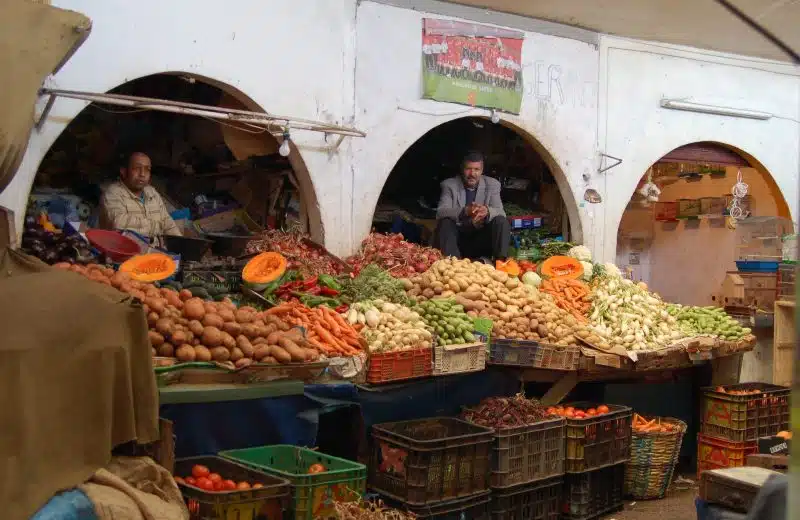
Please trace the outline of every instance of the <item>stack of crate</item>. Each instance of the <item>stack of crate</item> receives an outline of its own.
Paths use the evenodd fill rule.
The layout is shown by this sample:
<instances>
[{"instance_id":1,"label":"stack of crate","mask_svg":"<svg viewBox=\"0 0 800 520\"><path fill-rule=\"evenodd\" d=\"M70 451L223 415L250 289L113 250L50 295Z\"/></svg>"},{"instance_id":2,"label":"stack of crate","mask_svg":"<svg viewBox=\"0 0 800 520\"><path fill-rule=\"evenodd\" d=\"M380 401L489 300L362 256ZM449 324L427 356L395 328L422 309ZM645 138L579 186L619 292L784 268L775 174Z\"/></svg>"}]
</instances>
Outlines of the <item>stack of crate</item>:
<instances>
[{"instance_id":1,"label":"stack of crate","mask_svg":"<svg viewBox=\"0 0 800 520\"><path fill-rule=\"evenodd\" d=\"M763 383L745 383L723 387L705 388L704 392L700 432L698 436L698 455L697 459L698 479L705 470L744 466L748 455L757 452L757 440L762 437L772 436L783 430L787 430L789 425L789 404L790 388Z\"/></svg>"}]
</instances>

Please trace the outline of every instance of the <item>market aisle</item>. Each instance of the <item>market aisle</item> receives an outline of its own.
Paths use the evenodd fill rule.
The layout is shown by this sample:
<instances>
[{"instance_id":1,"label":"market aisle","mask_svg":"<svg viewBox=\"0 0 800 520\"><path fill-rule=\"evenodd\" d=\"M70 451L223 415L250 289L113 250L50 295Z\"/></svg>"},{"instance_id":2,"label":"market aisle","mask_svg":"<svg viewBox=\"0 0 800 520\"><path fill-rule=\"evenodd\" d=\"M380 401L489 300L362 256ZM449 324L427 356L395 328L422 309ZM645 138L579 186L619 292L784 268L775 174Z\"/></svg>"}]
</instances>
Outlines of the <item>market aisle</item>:
<instances>
[{"instance_id":1,"label":"market aisle","mask_svg":"<svg viewBox=\"0 0 800 520\"><path fill-rule=\"evenodd\" d=\"M604 520L651 520L655 518L660 518L672 520L697 520L697 514L694 501L697 494L697 489L693 487L689 489L671 490L665 498L660 500L636 501L626 500L624 511L603 517Z\"/></svg>"}]
</instances>

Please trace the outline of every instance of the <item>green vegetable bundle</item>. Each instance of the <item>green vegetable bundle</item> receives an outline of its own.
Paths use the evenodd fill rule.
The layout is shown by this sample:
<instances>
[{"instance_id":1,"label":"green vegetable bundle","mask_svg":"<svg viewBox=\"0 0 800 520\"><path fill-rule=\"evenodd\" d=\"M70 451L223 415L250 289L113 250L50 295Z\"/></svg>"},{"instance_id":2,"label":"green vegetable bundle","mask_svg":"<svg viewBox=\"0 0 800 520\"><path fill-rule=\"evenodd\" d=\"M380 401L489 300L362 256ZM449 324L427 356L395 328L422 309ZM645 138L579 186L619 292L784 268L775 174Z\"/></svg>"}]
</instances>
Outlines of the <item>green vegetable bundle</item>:
<instances>
[{"instance_id":1,"label":"green vegetable bundle","mask_svg":"<svg viewBox=\"0 0 800 520\"><path fill-rule=\"evenodd\" d=\"M669 314L675 317L679 325L686 333L698 335L703 334L716 336L727 341L738 341L751 333L751 329L741 326L738 321L726 314L722 308L710 306L706 307L683 306L678 304L669 304L667 310Z\"/></svg>"},{"instance_id":2,"label":"green vegetable bundle","mask_svg":"<svg viewBox=\"0 0 800 520\"><path fill-rule=\"evenodd\" d=\"M420 303L415 310L419 313L426 325L436 332L438 343L444 345L462 344L475 342L477 338L473 335L474 325L473 320L466 314L464 307L452 299L430 299Z\"/></svg>"}]
</instances>

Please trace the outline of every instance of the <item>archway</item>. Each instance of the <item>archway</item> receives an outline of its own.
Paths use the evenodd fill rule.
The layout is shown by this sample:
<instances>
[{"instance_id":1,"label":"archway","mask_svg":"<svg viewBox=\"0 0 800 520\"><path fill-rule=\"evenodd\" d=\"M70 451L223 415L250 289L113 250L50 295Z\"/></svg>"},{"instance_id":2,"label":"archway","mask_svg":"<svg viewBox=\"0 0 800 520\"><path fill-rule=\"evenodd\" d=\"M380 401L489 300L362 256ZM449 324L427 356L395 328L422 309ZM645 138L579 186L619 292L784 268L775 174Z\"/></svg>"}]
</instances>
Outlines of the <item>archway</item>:
<instances>
[{"instance_id":1,"label":"archway","mask_svg":"<svg viewBox=\"0 0 800 520\"><path fill-rule=\"evenodd\" d=\"M666 300L691 305L726 304L723 286L728 284L729 274L737 270L736 260L754 259L755 250L745 248L747 228L762 225L778 236L792 230L788 204L772 176L757 159L736 147L716 142L698 142L678 147L656 160L640 179L620 222L617 234L616 263L634 279L643 281ZM777 280L774 270L770 273L740 273L746 285L748 296L743 303L745 308L754 303L760 310L771 312ZM747 218L738 221L730 218L732 190L741 172L741 181L747 185L747 197L736 202ZM759 244L763 256L778 255L771 261L780 260L780 238L767 244ZM749 291L757 285L760 294ZM647 189L650 182L658 189Z\"/></svg>"},{"instance_id":2,"label":"archway","mask_svg":"<svg viewBox=\"0 0 800 520\"><path fill-rule=\"evenodd\" d=\"M42 187L76 190L73 194L86 200L90 209L98 200L100 184L117 176L120 154L137 150L146 151L153 161L153 185L177 208L191 208L193 217L201 216L210 207L239 205L260 227L286 226L310 231L317 238L322 238L323 230L313 185L301 157L293 146L285 159L278 154L278 142L270 132L259 128L189 116L151 111L127 110L91 104L76 115L55 140L40 162L31 192L35 200ZM113 89L111 93L188 102L221 107L258 111L262 110L254 101L237 89L209 78L173 72L145 76L125 83ZM86 219L86 206L81 206L82 216ZM211 200L200 202L199 195Z\"/></svg>"},{"instance_id":3,"label":"archway","mask_svg":"<svg viewBox=\"0 0 800 520\"><path fill-rule=\"evenodd\" d=\"M415 141L401 156L390 173L379 196L373 216L373 227L380 231L403 231L407 239L429 244L435 224L435 213L440 192L439 183L447 178L460 175L460 163L466 152L472 150L481 152L486 158L484 174L499 179L503 184L503 200L508 216L533 216L523 221L532 228L514 234L521 249L530 249L535 239L558 238L580 242L582 238L582 230L576 202L565 175L554 159L536 139L522 129L506 122L495 124L485 117L462 117L441 124L431 129Z\"/></svg>"}]
</instances>

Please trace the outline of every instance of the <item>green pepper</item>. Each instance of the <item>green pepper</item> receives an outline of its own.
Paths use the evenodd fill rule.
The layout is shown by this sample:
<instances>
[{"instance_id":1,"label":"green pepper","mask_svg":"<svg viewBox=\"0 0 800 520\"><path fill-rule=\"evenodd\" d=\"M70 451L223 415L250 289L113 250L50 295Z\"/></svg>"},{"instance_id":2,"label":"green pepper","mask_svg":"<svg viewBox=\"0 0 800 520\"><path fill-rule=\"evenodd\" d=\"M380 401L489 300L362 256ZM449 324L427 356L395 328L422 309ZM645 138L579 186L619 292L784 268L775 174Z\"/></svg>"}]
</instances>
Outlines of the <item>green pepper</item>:
<instances>
[{"instance_id":1,"label":"green pepper","mask_svg":"<svg viewBox=\"0 0 800 520\"><path fill-rule=\"evenodd\" d=\"M342 287L340 283L332 276L327 274L322 274L318 276L318 283L323 286L337 291L341 291Z\"/></svg>"},{"instance_id":2,"label":"green pepper","mask_svg":"<svg viewBox=\"0 0 800 520\"><path fill-rule=\"evenodd\" d=\"M303 304L309 307L315 307L321 305L326 305L332 308L335 308L341 305L340 301L336 299L323 296L316 296L308 295L297 293L293 293Z\"/></svg>"}]
</instances>

